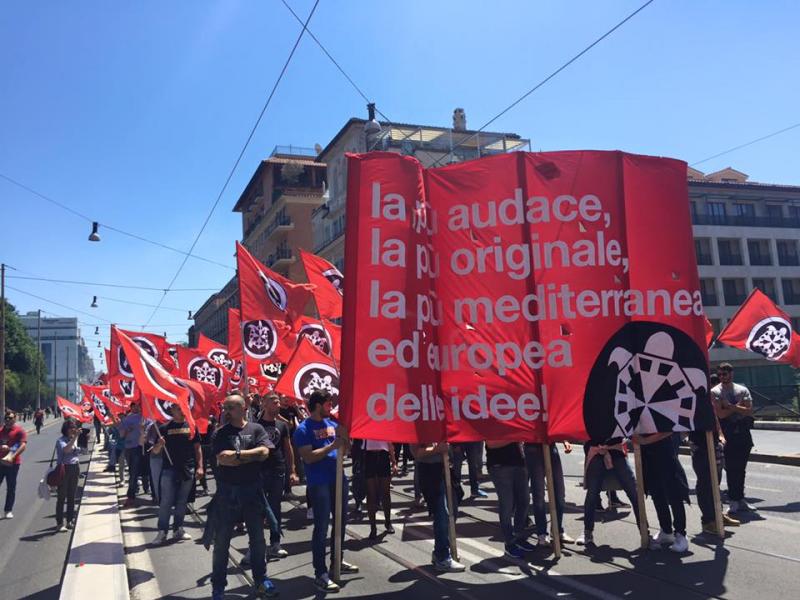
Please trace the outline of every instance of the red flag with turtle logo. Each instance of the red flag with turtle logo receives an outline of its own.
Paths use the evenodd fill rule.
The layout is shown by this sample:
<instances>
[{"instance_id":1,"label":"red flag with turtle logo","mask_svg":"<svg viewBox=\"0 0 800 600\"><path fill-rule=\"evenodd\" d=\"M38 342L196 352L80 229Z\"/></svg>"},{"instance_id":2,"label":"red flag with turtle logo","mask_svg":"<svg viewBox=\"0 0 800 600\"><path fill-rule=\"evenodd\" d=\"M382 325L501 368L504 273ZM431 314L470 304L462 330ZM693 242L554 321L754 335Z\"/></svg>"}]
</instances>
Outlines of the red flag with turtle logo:
<instances>
[{"instance_id":1,"label":"red flag with turtle logo","mask_svg":"<svg viewBox=\"0 0 800 600\"><path fill-rule=\"evenodd\" d=\"M300 401L306 402L314 391L327 391L332 395L334 405L338 405L339 395L339 374L331 358L321 350L307 338L301 338L294 353L280 376L274 389L277 392Z\"/></svg>"},{"instance_id":2,"label":"red flag with turtle logo","mask_svg":"<svg viewBox=\"0 0 800 600\"><path fill-rule=\"evenodd\" d=\"M717 342L736 348L760 354L768 360L791 365L796 368L800 367L800 335L793 330L791 318L783 311L765 294L756 287L738 310L717 338Z\"/></svg>"},{"instance_id":3,"label":"red flag with turtle logo","mask_svg":"<svg viewBox=\"0 0 800 600\"><path fill-rule=\"evenodd\" d=\"M335 319L342 317L344 282L344 278L340 270L326 260L309 252L300 249L301 257L309 282L315 286L313 293L320 319Z\"/></svg>"},{"instance_id":4,"label":"red flag with turtle logo","mask_svg":"<svg viewBox=\"0 0 800 600\"><path fill-rule=\"evenodd\" d=\"M93 417L92 413L86 414L81 407L57 395L57 405L64 418L72 418L77 420L82 423L88 423L92 421Z\"/></svg>"}]
</instances>

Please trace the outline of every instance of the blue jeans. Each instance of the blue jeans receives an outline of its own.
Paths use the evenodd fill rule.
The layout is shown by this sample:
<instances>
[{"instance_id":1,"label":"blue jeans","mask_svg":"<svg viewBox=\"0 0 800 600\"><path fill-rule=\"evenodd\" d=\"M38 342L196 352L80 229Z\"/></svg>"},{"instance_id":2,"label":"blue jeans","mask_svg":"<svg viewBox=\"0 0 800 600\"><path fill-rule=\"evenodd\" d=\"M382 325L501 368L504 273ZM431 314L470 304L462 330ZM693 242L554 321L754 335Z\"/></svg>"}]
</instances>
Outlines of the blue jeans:
<instances>
[{"instance_id":1,"label":"blue jeans","mask_svg":"<svg viewBox=\"0 0 800 600\"><path fill-rule=\"evenodd\" d=\"M181 471L168 467L160 471L160 491L159 495L160 501L158 516L158 530L166 533L169 528L170 515L174 505L173 531L182 528L187 508L187 502L193 482L191 477L183 481Z\"/></svg>"},{"instance_id":2,"label":"blue jeans","mask_svg":"<svg viewBox=\"0 0 800 600\"><path fill-rule=\"evenodd\" d=\"M266 546L263 527L263 522L267 509L267 505L260 480L248 485L232 485L218 480L215 498L218 505L215 511L214 546L213 550L211 583L213 591L223 591L226 586L230 544L235 524L244 521L247 529L253 580L258 584L266 577Z\"/></svg>"},{"instance_id":3,"label":"blue jeans","mask_svg":"<svg viewBox=\"0 0 800 600\"><path fill-rule=\"evenodd\" d=\"M319 576L328 572L326 557L326 550L328 535L328 528L334 521L333 516L335 493L335 483L316 485L308 485L307 488L313 509L314 523L312 537L312 553L315 576ZM348 479L343 476L342 499L343 505L341 535L343 549L344 533L347 521L347 511L346 507L348 495Z\"/></svg>"},{"instance_id":4,"label":"blue jeans","mask_svg":"<svg viewBox=\"0 0 800 600\"><path fill-rule=\"evenodd\" d=\"M482 467L483 449L483 442L465 442L454 446L453 461L453 468L459 485L461 481L462 465L466 458L468 468L468 477L471 493L474 494L479 489L479 475Z\"/></svg>"},{"instance_id":5,"label":"blue jeans","mask_svg":"<svg viewBox=\"0 0 800 600\"><path fill-rule=\"evenodd\" d=\"M444 560L450 557L449 520L445 482L442 463L426 463L417 461L415 470L419 471L419 486L433 520L434 544L434 555L437 560Z\"/></svg>"},{"instance_id":6,"label":"blue jeans","mask_svg":"<svg viewBox=\"0 0 800 600\"><path fill-rule=\"evenodd\" d=\"M141 446L136 447L125 449L125 455L129 470L129 479L127 491L127 498L131 499L135 499L138 488L138 480L140 476L143 478L143 488L146 493L147 489L146 483L147 479L147 474L142 472L142 469L144 461L143 450Z\"/></svg>"},{"instance_id":7,"label":"blue jeans","mask_svg":"<svg viewBox=\"0 0 800 600\"><path fill-rule=\"evenodd\" d=\"M270 471L262 471L263 487L272 516L269 520L270 522L270 545L279 544L281 536L282 530L281 522L282 518L282 508L281 504L286 476L283 472L278 473Z\"/></svg>"},{"instance_id":8,"label":"blue jeans","mask_svg":"<svg viewBox=\"0 0 800 600\"><path fill-rule=\"evenodd\" d=\"M12 511L15 501L17 478L20 466L19 464L7 465L0 466L0 485L5 479L7 487L4 511L8 512Z\"/></svg>"},{"instance_id":9,"label":"blue jeans","mask_svg":"<svg viewBox=\"0 0 800 600\"><path fill-rule=\"evenodd\" d=\"M154 455L151 453L149 462L150 470L150 475L151 489L153 497L156 502L160 502L160 479L163 467L163 456L160 454Z\"/></svg>"},{"instance_id":10,"label":"blue jeans","mask_svg":"<svg viewBox=\"0 0 800 600\"><path fill-rule=\"evenodd\" d=\"M586 496L584 504L584 531L593 532L597 502L607 470L605 466L603 456L594 456L585 470L585 478ZM631 504L637 523L639 522L636 483L635 477L623 453L618 451L609 451L613 466L612 470L616 473L617 477Z\"/></svg>"},{"instance_id":11,"label":"blue jeans","mask_svg":"<svg viewBox=\"0 0 800 600\"><path fill-rule=\"evenodd\" d=\"M524 531L526 523L529 497L528 480L525 466L491 465L488 470L495 487L498 497L500 527L504 538L505 544L510 545L515 543L524 537Z\"/></svg>"},{"instance_id":12,"label":"blue jeans","mask_svg":"<svg viewBox=\"0 0 800 600\"><path fill-rule=\"evenodd\" d=\"M540 444L525 444L524 449L532 499L535 525L537 535L547 534L547 524L548 508L545 499L545 486L546 482L544 460L544 446ZM565 504L565 489L562 465L560 459L560 455L555 444L551 444L551 461L554 481L556 509L559 531L563 532L563 516Z\"/></svg>"}]
</instances>

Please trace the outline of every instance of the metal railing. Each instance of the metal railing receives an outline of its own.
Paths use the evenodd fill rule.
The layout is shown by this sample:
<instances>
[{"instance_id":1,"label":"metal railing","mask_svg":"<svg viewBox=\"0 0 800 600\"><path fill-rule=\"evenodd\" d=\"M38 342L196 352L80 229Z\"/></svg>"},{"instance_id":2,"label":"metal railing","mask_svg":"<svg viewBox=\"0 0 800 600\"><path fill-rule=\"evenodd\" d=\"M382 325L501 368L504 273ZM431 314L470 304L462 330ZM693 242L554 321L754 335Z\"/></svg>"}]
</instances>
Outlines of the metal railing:
<instances>
[{"instance_id":1,"label":"metal railing","mask_svg":"<svg viewBox=\"0 0 800 600\"><path fill-rule=\"evenodd\" d=\"M317 155L317 151L313 148L290 145L276 145L270 154L270 157L282 155L285 156L302 156L315 158Z\"/></svg>"}]
</instances>

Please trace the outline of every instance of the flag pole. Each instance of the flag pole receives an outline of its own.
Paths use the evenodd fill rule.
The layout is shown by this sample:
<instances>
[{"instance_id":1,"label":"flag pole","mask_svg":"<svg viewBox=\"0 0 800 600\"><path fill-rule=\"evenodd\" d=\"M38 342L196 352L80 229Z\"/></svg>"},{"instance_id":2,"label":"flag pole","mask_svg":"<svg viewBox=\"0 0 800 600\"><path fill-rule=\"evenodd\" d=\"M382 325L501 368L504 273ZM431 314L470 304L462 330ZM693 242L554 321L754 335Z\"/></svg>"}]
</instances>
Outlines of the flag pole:
<instances>
[{"instance_id":1,"label":"flag pole","mask_svg":"<svg viewBox=\"0 0 800 600\"><path fill-rule=\"evenodd\" d=\"M544 458L544 463L548 494L548 502L551 524L551 536L553 551L555 558L561 558L562 553L561 550L560 529L558 519L554 479L551 456L551 447L550 443L542 443Z\"/></svg>"},{"instance_id":2,"label":"flag pole","mask_svg":"<svg viewBox=\"0 0 800 600\"><path fill-rule=\"evenodd\" d=\"M708 458L712 496L714 504L716 529L720 538L724 540L725 536L720 489L716 458L716 449L712 431L706 431L706 451Z\"/></svg>"},{"instance_id":3,"label":"flag pole","mask_svg":"<svg viewBox=\"0 0 800 600\"><path fill-rule=\"evenodd\" d=\"M641 548L646 550L649 546L649 534L645 500L643 474L643 470L640 444L632 440L634 452L636 475L637 497L637 503L639 515L639 525L641 541Z\"/></svg>"},{"instance_id":4,"label":"flag pole","mask_svg":"<svg viewBox=\"0 0 800 600\"><path fill-rule=\"evenodd\" d=\"M448 526L451 555L454 560L459 561L457 545L457 540L455 526L455 512L457 509L454 504L453 498L452 480L450 468L449 443L448 449L443 455L443 465L448 511Z\"/></svg>"}]
</instances>

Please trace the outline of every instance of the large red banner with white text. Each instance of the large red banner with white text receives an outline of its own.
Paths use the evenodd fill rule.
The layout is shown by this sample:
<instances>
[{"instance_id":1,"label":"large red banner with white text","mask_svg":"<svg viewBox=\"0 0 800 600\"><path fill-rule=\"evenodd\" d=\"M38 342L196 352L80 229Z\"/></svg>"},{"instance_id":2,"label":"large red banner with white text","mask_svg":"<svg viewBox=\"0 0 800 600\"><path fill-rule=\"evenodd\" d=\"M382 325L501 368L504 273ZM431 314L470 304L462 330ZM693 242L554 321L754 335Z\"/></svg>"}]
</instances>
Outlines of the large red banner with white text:
<instances>
[{"instance_id":1,"label":"large red banner with white text","mask_svg":"<svg viewBox=\"0 0 800 600\"><path fill-rule=\"evenodd\" d=\"M685 162L613 152L576 151L532 154L514 153L427 170L411 157L382 153L349 156L342 370L341 417L353 437L407 441L607 439L657 431L685 431L710 427L704 319L690 223Z\"/></svg>"}]
</instances>

